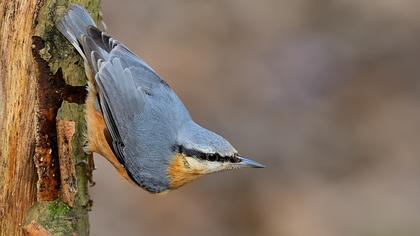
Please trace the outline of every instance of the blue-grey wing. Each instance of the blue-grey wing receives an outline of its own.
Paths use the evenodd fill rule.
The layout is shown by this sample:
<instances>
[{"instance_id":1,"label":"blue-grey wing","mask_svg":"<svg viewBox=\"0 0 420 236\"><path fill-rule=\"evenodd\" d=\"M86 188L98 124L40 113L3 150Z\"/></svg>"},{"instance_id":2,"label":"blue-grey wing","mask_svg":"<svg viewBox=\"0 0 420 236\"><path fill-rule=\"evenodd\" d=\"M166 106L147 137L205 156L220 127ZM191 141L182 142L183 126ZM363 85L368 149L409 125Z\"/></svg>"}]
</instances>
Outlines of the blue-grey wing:
<instances>
[{"instance_id":1,"label":"blue-grey wing","mask_svg":"<svg viewBox=\"0 0 420 236\"><path fill-rule=\"evenodd\" d=\"M133 173L140 173L155 178L160 175L166 174L166 170L158 170L162 164L158 161L167 161L162 159L163 153L159 153L159 148L164 149L176 137L174 133L183 120L190 119L188 111L167 83L158 76L156 72L141 59L120 43L91 26L87 31L87 35L83 36L81 42L83 49L95 76L96 88L98 92L100 106L109 134L114 152L121 163Z\"/></svg>"},{"instance_id":2,"label":"blue-grey wing","mask_svg":"<svg viewBox=\"0 0 420 236\"><path fill-rule=\"evenodd\" d=\"M107 128L111 138L113 149L117 157L124 165L123 151L128 138L130 140L130 127L134 120L135 115L144 111L145 102L143 93L136 86L132 75L128 68L124 69L119 58L115 58L102 64L95 76L96 88L98 91L99 101L102 113L104 117Z\"/></svg>"},{"instance_id":3,"label":"blue-grey wing","mask_svg":"<svg viewBox=\"0 0 420 236\"><path fill-rule=\"evenodd\" d=\"M162 80L152 68L126 47L105 33L97 29L94 22L87 11L82 6L72 4L63 18L57 24L57 28L72 44L82 56L88 65L87 72L92 73L94 86L98 93L98 100L107 128L104 133L116 156L125 167L129 175L141 186L152 192L159 192L168 188L166 167L176 138L176 133L180 125L190 118L188 112L182 103L166 82Z\"/></svg>"}]
</instances>

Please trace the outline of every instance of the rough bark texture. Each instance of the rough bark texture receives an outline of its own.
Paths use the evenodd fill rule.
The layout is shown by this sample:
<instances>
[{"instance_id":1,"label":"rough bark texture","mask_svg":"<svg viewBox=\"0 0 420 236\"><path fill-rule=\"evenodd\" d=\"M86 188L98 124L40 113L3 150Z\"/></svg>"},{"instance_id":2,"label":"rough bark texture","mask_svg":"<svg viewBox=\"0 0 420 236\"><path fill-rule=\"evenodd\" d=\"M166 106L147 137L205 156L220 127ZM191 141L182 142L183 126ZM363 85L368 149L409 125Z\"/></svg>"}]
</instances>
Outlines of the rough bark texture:
<instances>
[{"instance_id":1,"label":"rough bark texture","mask_svg":"<svg viewBox=\"0 0 420 236\"><path fill-rule=\"evenodd\" d=\"M55 21L60 18L70 1L66 0L0 0L0 236L21 235L25 232L29 235L89 235L88 212L91 204L87 190L89 177L88 156L83 152L84 138L86 127L84 119L84 102L86 94L85 86L86 80L81 59L69 44L54 27ZM92 12L94 17L99 18L99 0L77 0Z\"/></svg>"},{"instance_id":2,"label":"rough bark texture","mask_svg":"<svg viewBox=\"0 0 420 236\"><path fill-rule=\"evenodd\" d=\"M35 189L36 174L33 161L35 142L35 113L36 91L37 69L32 57L31 49L32 41L31 37L34 31L34 21L36 17L37 5L35 1L14 1L2 0L0 4L0 99L0 127L1 131L0 138L0 235L22 235L21 225L25 218L27 211L36 200Z\"/></svg>"}]
</instances>

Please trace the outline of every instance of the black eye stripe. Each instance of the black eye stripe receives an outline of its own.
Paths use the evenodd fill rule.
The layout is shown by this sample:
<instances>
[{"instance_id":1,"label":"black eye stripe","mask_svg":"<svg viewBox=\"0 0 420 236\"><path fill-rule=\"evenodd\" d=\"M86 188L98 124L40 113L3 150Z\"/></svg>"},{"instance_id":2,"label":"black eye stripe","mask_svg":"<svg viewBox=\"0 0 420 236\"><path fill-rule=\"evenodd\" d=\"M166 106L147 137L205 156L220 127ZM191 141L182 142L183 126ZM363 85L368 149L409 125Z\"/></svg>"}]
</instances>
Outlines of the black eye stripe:
<instances>
[{"instance_id":1,"label":"black eye stripe","mask_svg":"<svg viewBox=\"0 0 420 236\"><path fill-rule=\"evenodd\" d=\"M192 149L188 149L181 145L179 145L174 147L174 150L187 156L194 157L203 160L205 160L213 162L217 161L220 162L229 162L234 163L241 162L239 158L235 156L221 156L220 154L216 153L212 154L204 153L200 151Z\"/></svg>"}]
</instances>

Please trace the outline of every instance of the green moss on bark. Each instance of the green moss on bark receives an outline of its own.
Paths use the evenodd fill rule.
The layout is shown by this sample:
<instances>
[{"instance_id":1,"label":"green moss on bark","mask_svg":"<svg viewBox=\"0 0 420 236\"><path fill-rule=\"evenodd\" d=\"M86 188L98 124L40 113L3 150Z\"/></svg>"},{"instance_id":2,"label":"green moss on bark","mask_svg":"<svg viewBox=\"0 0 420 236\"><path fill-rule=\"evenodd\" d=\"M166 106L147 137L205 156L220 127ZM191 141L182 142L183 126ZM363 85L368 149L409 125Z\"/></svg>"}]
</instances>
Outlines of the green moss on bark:
<instances>
[{"instance_id":1,"label":"green moss on bark","mask_svg":"<svg viewBox=\"0 0 420 236\"><path fill-rule=\"evenodd\" d=\"M64 236L71 235L74 231L74 221L77 215L75 209L70 208L67 204L63 203L59 200L54 200L56 201L38 203L32 207L28 214L26 225L34 221L43 226L47 230L54 235L59 236ZM82 235L88 235L86 234L79 234Z\"/></svg>"}]
</instances>

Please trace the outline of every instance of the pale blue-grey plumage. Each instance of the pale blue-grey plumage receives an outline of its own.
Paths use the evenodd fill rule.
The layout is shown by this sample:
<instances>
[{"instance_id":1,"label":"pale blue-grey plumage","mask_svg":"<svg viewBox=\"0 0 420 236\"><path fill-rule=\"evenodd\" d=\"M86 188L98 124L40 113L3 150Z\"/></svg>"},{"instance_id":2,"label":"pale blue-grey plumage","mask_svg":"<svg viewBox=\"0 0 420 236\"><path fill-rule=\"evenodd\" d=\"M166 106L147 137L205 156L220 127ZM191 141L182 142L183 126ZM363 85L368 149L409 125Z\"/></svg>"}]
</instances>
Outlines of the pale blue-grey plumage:
<instances>
[{"instance_id":1,"label":"pale blue-grey plumage","mask_svg":"<svg viewBox=\"0 0 420 236\"><path fill-rule=\"evenodd\" d=\"M168 84L160 78L154 70L125 46L97 29L93 21L85 9L77 5L71 5L68 11L60 22L58 22L57 27L79 52L88 64L95 77L96 88L99 95L99 103L110 136L112 140L112 147L117 157L125 167L133 179L141 186L151 192L160 192L168 189L170 182L167 172L170 163L175 154L176 147L181 146L185 148L205 153L231 157L238 154L230 143L220 136L196 124L191 118L186 108Z\"/></svg>"}]
</instances>

